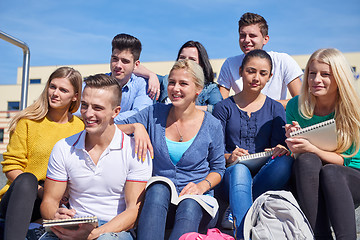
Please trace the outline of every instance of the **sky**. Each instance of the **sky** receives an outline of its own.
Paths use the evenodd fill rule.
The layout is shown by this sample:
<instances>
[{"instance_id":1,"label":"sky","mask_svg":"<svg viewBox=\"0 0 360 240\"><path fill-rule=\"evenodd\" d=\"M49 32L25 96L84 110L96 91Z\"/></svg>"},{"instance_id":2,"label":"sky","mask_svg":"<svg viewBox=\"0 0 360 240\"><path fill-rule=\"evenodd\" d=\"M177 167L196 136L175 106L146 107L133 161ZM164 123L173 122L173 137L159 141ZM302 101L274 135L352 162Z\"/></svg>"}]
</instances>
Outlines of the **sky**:
<instances>
[{"instance_id":1,"label":"sky","mask_svg":"<svg viewBox=\"0 0 360 240\"><path fill-rule=\"evenodd\" d=\"M345 52L360 52L360 0L305 0L301 1L283 0L253 0L249 1L237 0L138 0L134 1L114 0L93 1L89 0L0 0L0 30L26 43L30 49L30 66L97 64L108 63L111 55L111 40L117 33L127 33L137 37L142 42L143 48L140 60L144 62L157 61L174 61L178 51L182 44L189 40L199 41L205 46L211 59L227 58L241 53L238 43L238 29L237 22L244 12L253 12L261 15L268 21L270 41L263 49L270 51L286 52L291 55L310 54L320 48L333 47ZM23 56L22 49L0 39L0 84L16 84L17 67L22 66Z\"/></svg>"}]
</instances>

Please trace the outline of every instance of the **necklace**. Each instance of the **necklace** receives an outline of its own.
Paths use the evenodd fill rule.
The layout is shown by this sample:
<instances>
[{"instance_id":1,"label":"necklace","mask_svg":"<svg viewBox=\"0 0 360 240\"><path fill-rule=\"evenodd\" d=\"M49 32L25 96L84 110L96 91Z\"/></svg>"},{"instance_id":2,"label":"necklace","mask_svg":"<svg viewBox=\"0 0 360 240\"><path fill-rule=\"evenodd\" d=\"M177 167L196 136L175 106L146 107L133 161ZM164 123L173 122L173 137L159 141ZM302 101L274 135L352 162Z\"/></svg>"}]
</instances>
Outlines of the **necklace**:
<instances>
[{"instance_id":1,"label":"necklace","mask_svg":"<svg viewBox=\"0 0 360 240\"><path fill-rule=\"evenodd\" d=\"M179 142L182 142L183 141L183 137L180 132L179 130L176 122L174 122L178 133L180 136Z\"/></svg>"}]
</instances>

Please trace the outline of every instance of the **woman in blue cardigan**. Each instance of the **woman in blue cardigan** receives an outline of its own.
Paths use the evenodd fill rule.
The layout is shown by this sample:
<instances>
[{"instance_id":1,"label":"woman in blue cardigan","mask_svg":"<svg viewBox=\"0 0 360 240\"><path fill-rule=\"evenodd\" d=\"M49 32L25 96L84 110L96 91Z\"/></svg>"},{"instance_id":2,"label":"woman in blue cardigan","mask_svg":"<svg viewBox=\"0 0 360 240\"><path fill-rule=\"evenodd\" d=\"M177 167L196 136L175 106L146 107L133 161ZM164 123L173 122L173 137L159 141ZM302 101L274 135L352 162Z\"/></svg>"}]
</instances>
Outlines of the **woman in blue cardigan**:
<instances>
[{"instance_id":1,"label":"woman in blue cardigan","mask_svg":"<svg viewBox=\"0 0 360 240\"><path fill-rule=\"evenodd\" d=\"M153 175L166 177L173 181L179 195L190 194L208 194L213 195L212 188L220 182L225 169L224 146L221 125L210 113L200 110L195 107L196 98L201 92L204 85L204 75L202 69L194 60L183 60L175 63L169 74L167 91L172 104L166 105L160 103L149 107L123 122L135 128L135 123L140 123L145 126L154 149ZM139 219L137 239L164 239L165 227L173 228L169 239L177 239L186 232L198 232L200 223L206 225L216 220L211 218L195 200L185 199L176 206L170 204L170 190L168 186L161 183L154 183L147 189L143 208Z\"/></svg>"}]
</instances>

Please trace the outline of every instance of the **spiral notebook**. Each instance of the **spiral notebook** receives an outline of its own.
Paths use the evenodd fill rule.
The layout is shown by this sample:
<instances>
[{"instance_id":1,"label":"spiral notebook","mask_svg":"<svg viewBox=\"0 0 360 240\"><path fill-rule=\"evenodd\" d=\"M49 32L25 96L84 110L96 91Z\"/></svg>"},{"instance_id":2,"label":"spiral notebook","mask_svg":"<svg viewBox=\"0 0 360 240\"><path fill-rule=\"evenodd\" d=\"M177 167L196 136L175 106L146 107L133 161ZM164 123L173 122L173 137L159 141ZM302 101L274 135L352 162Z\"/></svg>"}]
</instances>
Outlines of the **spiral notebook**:
<instances>
[{"instance_id":1,"label":"spiral notebook","mask_svg":"<svg viewBox=\"0 0 360 240\"><path fill-rule=\"evenodd\" d=\"M98 220L96 216L88 216L86 217L78 217L67 219L61 219L47 220L43 220L43 226L47 232L51 232L51 229L49 228L56 226L60 226L64 228L71 229L77 229L79 224L88 223L92 224L95 228L98 224Z\"/></svg>"},{"instance_id":2,"label":"spiral notebook","mask_svg":"<svg viewBox=\"0 0 360 240\"><path fill-rule=\"evenodd\" d=\"M246 165L251 171L256 171L260 169L268 160L269 158L273 153L273 151L264 151L266 152L261 152L252 154L244 155L237 158L237 160L236 160L227 166L228 167L232 166L239 163L242 164Z\"/></svg>"},{"instance_id":3,"label":"spiral notebook","mask_svg":"<svg viewBox=\"0 0 360 240\"><path fill-rule=\"evenodd\" d=\"M337 135L336 124L334 119L331 119L326 121L295 131L290 133L290 137L300 137L305 138L314 145L323 150L328 151L332 151L336 150L337 146Z\"/></svg>"}]
</instances>

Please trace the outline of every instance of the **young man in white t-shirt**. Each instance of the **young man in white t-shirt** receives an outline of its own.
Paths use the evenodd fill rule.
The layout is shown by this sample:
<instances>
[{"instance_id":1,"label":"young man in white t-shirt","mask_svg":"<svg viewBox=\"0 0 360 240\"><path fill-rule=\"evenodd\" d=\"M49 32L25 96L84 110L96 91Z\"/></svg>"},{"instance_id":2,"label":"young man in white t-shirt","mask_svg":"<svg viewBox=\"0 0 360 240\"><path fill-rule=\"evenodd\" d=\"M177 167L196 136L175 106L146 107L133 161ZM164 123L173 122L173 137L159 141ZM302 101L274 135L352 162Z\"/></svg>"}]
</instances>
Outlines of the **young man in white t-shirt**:
<instances>
[{"instance_id":1,"label":"young man in white t-shirt","mask_svg":"<svg viewBox=\"0 0 360 240\"><path fill-rule=\"evenodd\" d=\"M269 41L267 21L260 15L252 13L246 13L239 19L239 45L244 54L228 58L224 63L219 74L218 81L223 98L228 98L231 87L236 93L241 92L243 86L242 79L239 74L239 69L245 54L255 49L262 49ZM262 93L282 103L285 108L288 100L286 98L288 88L291 95L295 96L299 94L301 86L301 82L300 77L303 73L297 63L288 54L275 52L268 52L272 59L273 63L273 75L262 91Z\"/></svg>"},{"instance_id":2,"label":"young man in white t-shirt","mask_svg":"<svg viewBox=\"0 0 360 240\"><path fill-rule=\"evenodd\" d=\"M115 78L104 74L98 74L85 79L86 86L83 91L81 105L81 112L85 125L85 130L68 138L60 140L54 147L49 160L47 176L45 183L43 200L41 206L41 212L44 219L53 219L70 218L76 216L86 216L93 215L99 217L99 227L95 228L90 224L81 224L77 230L72 230L59 227L52 227L53 234L48 233L40 239L52 239L56 236L60 239L133 239L132 234L129 230L133 227L137 218L147 180L151 177L152 163L148 154L144 161L138 159L135 153L135 143L133 139L126 135L115 126L114 119L120 111L121 93L121 86ZM69 208L59 207L59 201L67 190L69 197Z\"/></svg>"}]
</instances>

